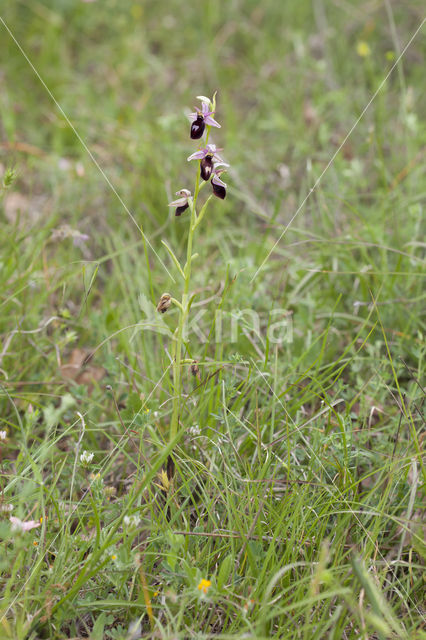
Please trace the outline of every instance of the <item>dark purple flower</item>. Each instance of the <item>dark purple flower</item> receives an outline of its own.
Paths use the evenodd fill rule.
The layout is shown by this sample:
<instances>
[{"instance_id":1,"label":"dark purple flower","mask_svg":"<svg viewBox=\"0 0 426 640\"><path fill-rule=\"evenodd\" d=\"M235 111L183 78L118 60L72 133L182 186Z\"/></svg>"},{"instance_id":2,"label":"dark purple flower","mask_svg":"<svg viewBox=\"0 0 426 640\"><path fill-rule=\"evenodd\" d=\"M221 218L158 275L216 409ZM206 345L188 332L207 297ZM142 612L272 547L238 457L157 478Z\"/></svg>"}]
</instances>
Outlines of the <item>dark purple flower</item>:
<instances>
[{"instance_id":1,"label":"dark purple flower","mask_svg":"<svg viewBox=\"0 0 426 640\"><path fill-rule=\"evenodd\" d=\"M220 128L220 124L216 122L212 116L214 115L214 111L210 111L210 103L208 103L203 100L202 103L201 110L194 106L195 111L189 115L191 122L190 137L193 139L200 139L204 132L206 125L215 127Z\"/></svg>"},{"instance_id":2,"label":"dark purple flower","mask_svg":"<svg viewBox=\"0 0 426 640\"><path fill-rule=\"evenodd\" d=\"M191 192L186 189L182 189L175 193L179 198L168 204L168 206L172 207L176 207L175 216L180 216L189 206L189 200L191 197Z\"/></svg>"},{"instance_id":3,"label":"dark purple flower","mask_svg":"<svg viewBox=\"0 0 426 640\"><path fill-rule=\"evenodd\" d=\"M199 150L188 157L188 161L192 160L197 159L201 160L200 165L200 175L205 181L209 180L211 176L213 171L214 161L222 162L222 158L217 153L218 149L217 149L215 144L209 144L203 149Z\"/></svg>"},{"instance_id":4,"label":"dark purple flower","mask_svg":"<svg viewBox=\"0 0 426 640\"><path fill-rule=\"evenodd\" d=\"M226 195L227 184L221 180L220 175L227 170L225 168L230 166L222 162L214 165L213 174L211 180L214 195L215 195L221 199L225 199Z\"/></svg>"}]
</instances>

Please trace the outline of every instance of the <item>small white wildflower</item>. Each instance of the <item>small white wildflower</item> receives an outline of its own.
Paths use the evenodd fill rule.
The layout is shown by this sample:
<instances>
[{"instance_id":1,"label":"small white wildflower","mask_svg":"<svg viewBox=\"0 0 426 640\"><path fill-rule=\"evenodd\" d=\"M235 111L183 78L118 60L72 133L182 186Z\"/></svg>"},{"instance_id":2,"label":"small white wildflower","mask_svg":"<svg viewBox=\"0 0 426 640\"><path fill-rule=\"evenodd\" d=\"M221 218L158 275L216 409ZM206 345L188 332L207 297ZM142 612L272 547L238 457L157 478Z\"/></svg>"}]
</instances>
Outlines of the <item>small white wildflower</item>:
<instances>
[{"instance_id":1,"label":"small white wildflower","mask_svg":"<svg viewBox=\"0 0 426 640\"><path fill-rule=\"evenodd\" d=\"M61 171L65 171L71 168L71 163L69 159L64 157L60 157L58 161L58 167Z\"/></svg>"},{"instance_id":2,"label":"small white wildflower","mask_svg":"<svg viewBox=\"0 0 426 640\"><path fill-rule=\"evenodd\" d=\"M128 629L126 637L129 640L137 640L143 636L141 636L142 632L142 628L140 623L139 620L134 620L136 621L131 622Z\"/></svg>"},{"instance_id":3,"label":"small white wildflower","mask_svg":"<svg viewBox=\"0 0 426 640\"><path fill-rule=\"evenodd\" d=\"M10 513L13 509L14 507L15 506L9 503L7 504L0 505L0 512Z\"/></svg>"},{"instance_id":4,"label":"small white wildflower","mask_svg":"<svg viewBox=\"0 0 426 640\"><path fill-rule=\"evenodd\" d=\"M94 454L85 450L84 450L82 454L80 456L80 462L84 465L89 465L92 461L94 457Z\"/></svg>"},{"instance_id":5,"label":"small white wildflower","mask_svg":"<svg viewBox=\"0 0 426 640\"><path fill-rule=\"evenodd\" d=\"M85 170L84 166L81 162L77 162L75 165L75 170L78 177L83 177L85 174Z\"/></svg>"},{"instance_id":6,"label":"small white wildflower","mask_svg":"<svg viewBox=\"0 0 426 640\"><path fill-rule=\"evenodd\" d=\"M195 424L189 428L189 431L190 435L195 436L200 435L201 431L201 430L198 424Z\"/></svg>"},{"instance_id":7,"label":"small white wildflower","mask_svg":"<svg viewBox=\"0 0 426 640\"><path fill-rule=\"evenodd\" d=\"M5 430L1 430L0 433L0 440L5 440L7 436L7 432Z\"/></svg>"},{"instance_id":8,"label":"small white wildflower","mask_svg":"<svg viewBox=\"0 0 426 640\"><path fill-rule=\"evenodd\" d=\"M133 515L129 516L125 515L123 519L123 523L125 527L126 528L130 529L131 528L136 528L140 522L140 517L137 515Z\"/></svg>"}]
</instances>

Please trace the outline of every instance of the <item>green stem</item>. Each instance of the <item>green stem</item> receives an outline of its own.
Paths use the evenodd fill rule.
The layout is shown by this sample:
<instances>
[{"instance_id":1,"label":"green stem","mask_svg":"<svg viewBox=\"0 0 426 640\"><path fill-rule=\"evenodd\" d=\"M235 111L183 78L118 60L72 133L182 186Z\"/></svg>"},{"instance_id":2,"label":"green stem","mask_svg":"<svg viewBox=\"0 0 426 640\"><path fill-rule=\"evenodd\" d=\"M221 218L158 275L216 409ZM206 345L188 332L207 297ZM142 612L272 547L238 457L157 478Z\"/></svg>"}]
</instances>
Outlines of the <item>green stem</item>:
<instances>
[{"instance_id":1,"label":"green stem","mask_svg":"<svg viewBox=\"0 0 426 640\"><path fill-rule=\"evenodd\" d=\"M182 352L184 329L189 310L188 308L190 281L191 276L193 240L197 221L196 207L198 195L201 187L200 182L200 162L198 165L193 199L190 205L191 212L191 216L188 234L187 249L187 258L184 270L184 290L182 295L181 306L179 316L179 322L176 332L176 339L175 348L172 353L173 361L173 403L172 416L170 426L170 441L175 437L178 429L179 419L181 408L182 377L181 373L182 365ZM207 131L205 145L207 146L210 131L210 127L207 127Z\"/></svg>"},{"instance_id":2,"label":"green stem","mask_svg":"<svg viewBox=\"0 0 426 640\"><path fill-rule=\"evenodd\" d=\"M174 438L177 432L181 405L181 381L182 349L184 328L188 312L188 307L189 291L191 272L193 237L194 235L194 224L196 220L196 201L199 189L199 171L198 173L193 202L191 208L191 217L188 234L187 249L187 259L184 271L185 278L180 310L175 353L173 365L173 375L174 389L172 419L170 426L170 441Z\"/></svg>"}]
</instances>

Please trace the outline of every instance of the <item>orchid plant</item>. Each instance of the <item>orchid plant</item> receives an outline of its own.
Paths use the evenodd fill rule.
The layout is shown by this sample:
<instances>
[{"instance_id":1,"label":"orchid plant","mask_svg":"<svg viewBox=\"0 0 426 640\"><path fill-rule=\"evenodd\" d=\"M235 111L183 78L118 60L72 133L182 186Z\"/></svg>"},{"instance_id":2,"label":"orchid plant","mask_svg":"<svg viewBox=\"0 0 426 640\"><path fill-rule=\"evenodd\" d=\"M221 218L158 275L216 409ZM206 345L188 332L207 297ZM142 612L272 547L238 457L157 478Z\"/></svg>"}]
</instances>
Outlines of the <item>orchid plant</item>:
<instances>
[{"instance_id":1,"label":"orchid plant","mask_svg":"<svg viewBox=\"0 0 426 640\"><path fill-rule=\"evenodd\" d=\"M170 426L170 440L174 438L177 432L182 408L182 366L187 365L191 366L191 371L199 371L195 360L185 358L185 328L193 298L190 293L192 264L197 255L193 253L194 236L206 213L209 204L214 196L223 200L226 196L227 186L220 176L226 171L229 166L218 153L223 149L218 149L215 144L209 142L211 127L220 128L220 124L213 117L216 111L216 92L211 99L201 95L196 98L201 101L201 107L190 114L190 138L194 140L200 140L200 148L188 157L188 161L197 161L194 193L185 188L175 193L179 197L168 205L174 207L176 216L180 216L189 210L189 224L187 241L186 262L183 268L174 253L167 243L163 241L183 281L183 289L180 301L166 293L162 294L156 310L163 314L173 304L177 306L179 312L178 323L174 333L172 353L173 381L173 405ZM200 192L209 182L213 190L199 210L198 205Z\"/></svg>"}]
</instances>

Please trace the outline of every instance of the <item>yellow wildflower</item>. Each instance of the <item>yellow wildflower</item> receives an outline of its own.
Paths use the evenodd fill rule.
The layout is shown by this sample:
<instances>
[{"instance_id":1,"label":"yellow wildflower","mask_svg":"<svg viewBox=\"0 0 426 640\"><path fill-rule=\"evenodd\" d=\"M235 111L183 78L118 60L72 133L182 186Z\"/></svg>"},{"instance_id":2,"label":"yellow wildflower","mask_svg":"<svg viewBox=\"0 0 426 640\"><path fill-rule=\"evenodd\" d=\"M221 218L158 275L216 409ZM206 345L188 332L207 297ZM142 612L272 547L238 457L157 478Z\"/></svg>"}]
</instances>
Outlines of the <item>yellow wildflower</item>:
<instances>
[{"instance_id":1,"label":"yellow wildflower","mask_svg":"<svg viewBox=\"0 0 426 640\"><path fill-rule=\"evenodd\" d=\"M204 593L204 594L208 594L207 593L212 584L210 580L202 579L198 585L198 589Z\"/></svg>"},{"instance_id":2,"label":"yellow wildflower","mask_svg":"<svg viewBox=\"0 0 426 640\"><path fill-rule=\"evenodd\" d=\"M371 49L367 42L363 41L358 41L356 46L356 50L359 57L365 58L371 55Z\"/></svg>"}]
</instances>

